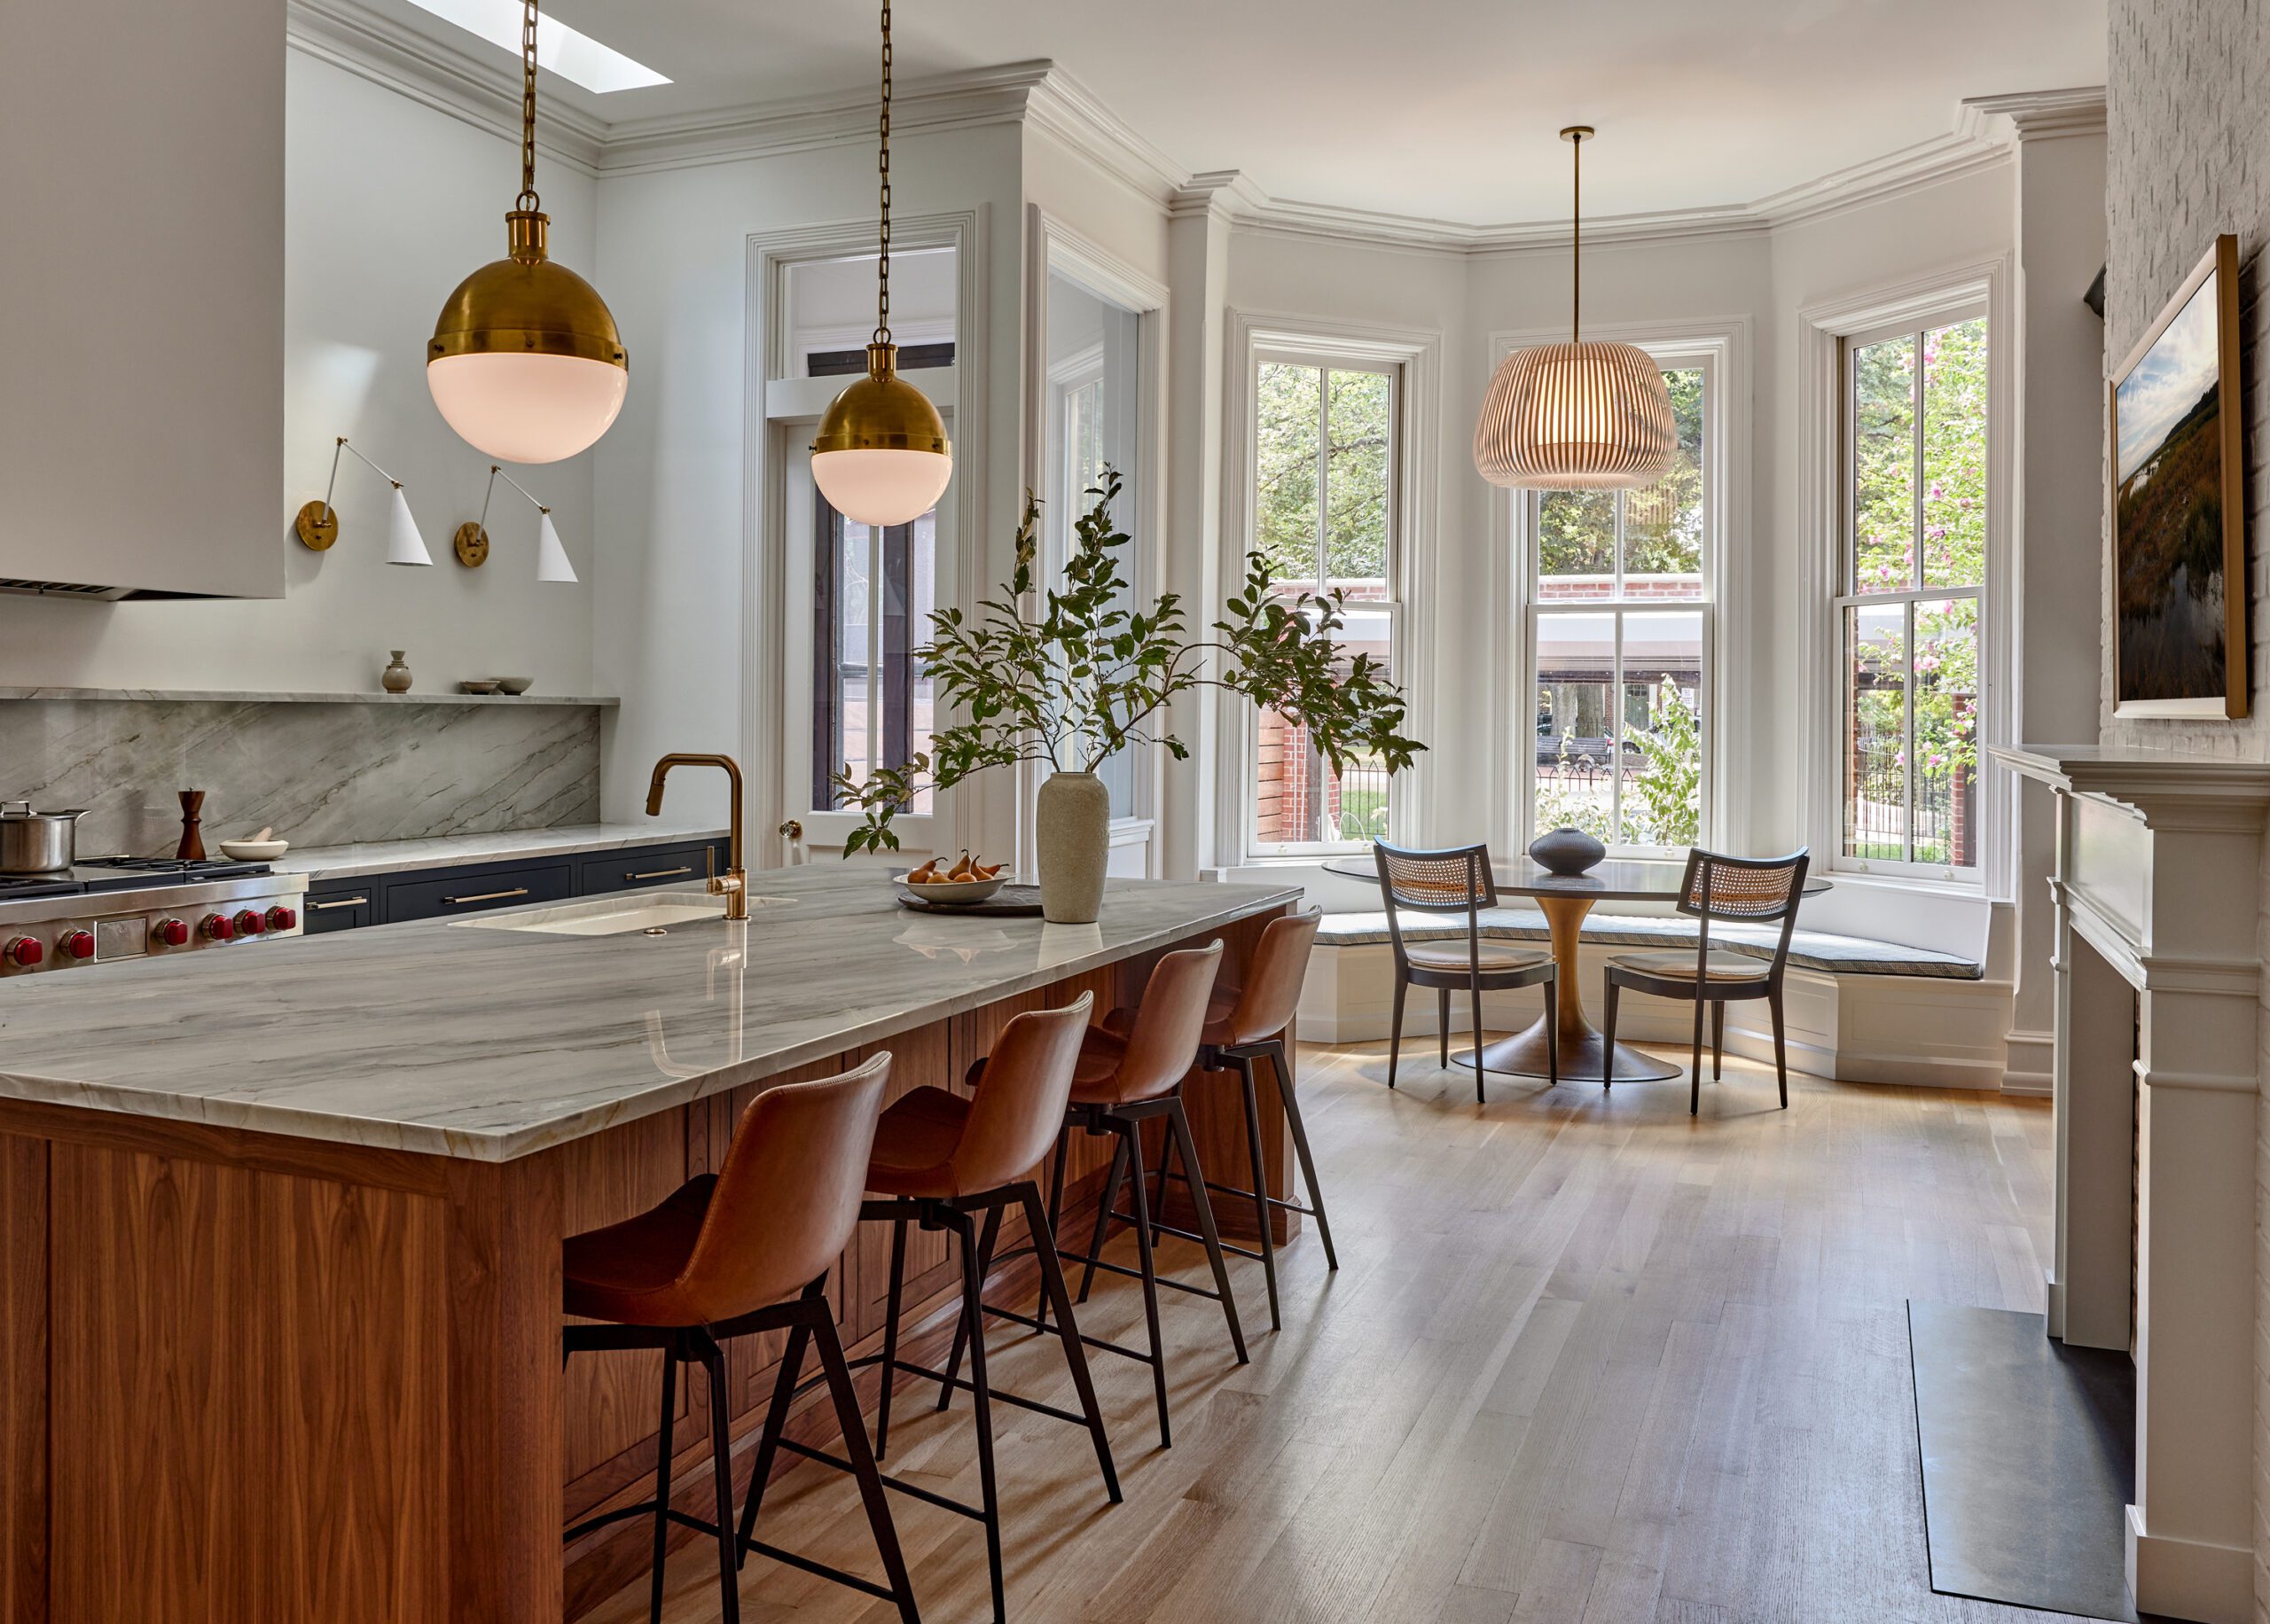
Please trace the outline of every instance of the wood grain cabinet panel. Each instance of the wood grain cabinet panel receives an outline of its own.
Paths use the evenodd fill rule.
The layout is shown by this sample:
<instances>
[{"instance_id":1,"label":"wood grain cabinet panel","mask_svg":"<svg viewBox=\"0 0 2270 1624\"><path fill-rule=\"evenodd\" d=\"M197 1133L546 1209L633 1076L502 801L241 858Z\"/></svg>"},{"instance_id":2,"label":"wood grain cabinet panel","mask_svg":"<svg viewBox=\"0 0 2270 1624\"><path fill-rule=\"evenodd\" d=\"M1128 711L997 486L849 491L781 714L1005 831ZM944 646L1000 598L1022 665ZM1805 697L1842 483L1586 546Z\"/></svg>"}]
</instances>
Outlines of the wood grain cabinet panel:
<instances>
[{"instance_id":1,"label":"wood grain cabinet panel","mask_svg":"<svg viewBox=\"0 0 2270 1624\"><path fill-rule=\"evenodd\" d=\"M445 1530L447 1388L442 1204L429 1197L122 1151L55 1144L51 1166L52 1465L51 1534L52 1624L101 1624L134 1618L195 1624L308 1618L344 1624L445 1617L449 1610Z\"/></svg>"}]
</instances>

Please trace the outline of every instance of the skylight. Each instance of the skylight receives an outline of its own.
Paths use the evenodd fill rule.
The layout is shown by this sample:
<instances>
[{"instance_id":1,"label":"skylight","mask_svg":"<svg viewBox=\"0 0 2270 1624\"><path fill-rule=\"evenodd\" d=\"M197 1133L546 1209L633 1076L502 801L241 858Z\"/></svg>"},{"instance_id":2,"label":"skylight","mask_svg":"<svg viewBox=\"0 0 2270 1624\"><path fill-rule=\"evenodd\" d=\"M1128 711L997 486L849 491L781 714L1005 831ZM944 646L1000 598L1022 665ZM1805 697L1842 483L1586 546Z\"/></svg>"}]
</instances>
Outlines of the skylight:
<instances>
[{"instance_id":1,"label":"skylight","mask_svg":"<svg viewBox=\"0 0 2270 1624\"><path fill-rule=\"evenodd\" d=\"M602 93L671 83L669 79L550 16L538 15L537 65L589 90ZM523 8L519 0L412 0L413 4L511 52L518 59L521 50Z\"/></svg>"}]
</instances>

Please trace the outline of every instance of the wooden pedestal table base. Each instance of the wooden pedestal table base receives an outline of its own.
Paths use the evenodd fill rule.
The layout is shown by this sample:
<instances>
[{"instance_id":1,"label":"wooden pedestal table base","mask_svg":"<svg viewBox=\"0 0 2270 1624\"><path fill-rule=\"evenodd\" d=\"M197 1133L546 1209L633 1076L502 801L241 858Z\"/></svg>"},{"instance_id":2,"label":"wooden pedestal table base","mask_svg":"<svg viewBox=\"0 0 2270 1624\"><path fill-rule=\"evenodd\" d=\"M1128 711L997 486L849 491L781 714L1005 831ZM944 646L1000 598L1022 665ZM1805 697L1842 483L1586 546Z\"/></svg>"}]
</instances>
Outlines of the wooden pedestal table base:
<instances>
[{"instance_id":1,"label":"wooden pedestal table base","mask_svg":"<svg viewBox=\"0 0 2270 1624\"><path fill-rule=\"evenodd\" d=\"M1559 1022L1559 1080L1565 1083L1603 1080L1607 1054L1604 1036L1587 1021L1577 974L1581 924L1594 905L1592 897L1544 895L1536 898L1550 931L1551 950L1559 970L1554 1006L1525 1030L1482 1047L1482 1066L1488 1072L1542 1080L1547 1078L1548 1020ZM1628 1044L1616 1044L1614 1081L1652 1081L1679 1077L1682 1068L1661 1062ZM1453 1054L1452 1064L1471 1068L1476 1063L1473 1050Z\"/></svg>"}]
</instances>

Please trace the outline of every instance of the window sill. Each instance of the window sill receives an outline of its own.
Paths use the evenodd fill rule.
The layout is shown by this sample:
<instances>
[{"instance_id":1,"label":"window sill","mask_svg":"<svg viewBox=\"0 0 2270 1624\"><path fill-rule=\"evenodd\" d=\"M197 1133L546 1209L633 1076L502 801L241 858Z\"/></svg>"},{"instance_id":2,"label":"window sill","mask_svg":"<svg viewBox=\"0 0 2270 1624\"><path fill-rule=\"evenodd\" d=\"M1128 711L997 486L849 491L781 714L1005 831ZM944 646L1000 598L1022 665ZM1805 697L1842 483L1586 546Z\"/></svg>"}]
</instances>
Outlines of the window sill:
<instances>
[{"instance_id":1,"label":"window sill","mask_svg":"<svg viewBox=\"0 0 2270 1624\"><path fill-rule=\"evenodd\" d=\"M1814 872L1838 887L1905 893L1969 900L1990 901L1983 879L1949 879L1920 875L1903 875L1826 867Z\"/></svg>"}]
</instances>

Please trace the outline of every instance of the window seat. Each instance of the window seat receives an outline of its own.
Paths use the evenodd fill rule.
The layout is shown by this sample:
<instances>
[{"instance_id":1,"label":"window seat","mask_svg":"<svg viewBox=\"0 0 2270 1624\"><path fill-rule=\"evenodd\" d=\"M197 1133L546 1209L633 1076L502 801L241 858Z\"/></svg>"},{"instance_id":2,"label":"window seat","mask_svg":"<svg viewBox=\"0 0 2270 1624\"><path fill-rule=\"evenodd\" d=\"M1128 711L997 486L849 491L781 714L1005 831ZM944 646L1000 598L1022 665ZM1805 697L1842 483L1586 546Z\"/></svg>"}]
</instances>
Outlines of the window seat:
<instances>
[{"instance_id":1,"label":"window seat","mask_svg":"<svg viewBox=\"0 0 2270 1624\"><path fill-rule=\"evenodd\" d=\"M1799 926L1791 936L1790 966L1828 975L1905 976L1969 980L1981 980L1984 967L1977 961L1953 954L1868 938L1808 929ZM1657 949L1695 945L1700 932L1697 922L1683 916L1615 915L1595 911L1587 916L1581 928L1581 941L1588 945ZM1375 911L1327 914L1316 939L1320 948L1357 947L1389 942L1386 914ZM1541 912L1533 906L1507 906L1482 910L1479 928L1484 940L1546 942L1550 934ZM1772 958L1780 927L1714 921L1710 933L1713 946L1761 959ZM1462 941L1467 929L1463 917L1405 914L1399 916L1405 941Z\"/></svg>"}]
</instances>

